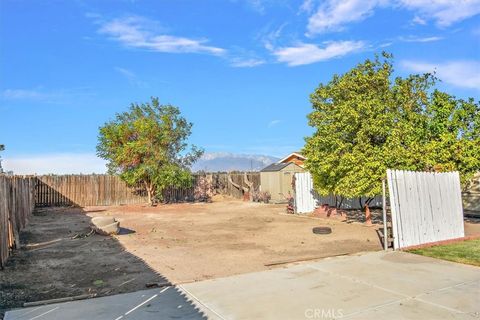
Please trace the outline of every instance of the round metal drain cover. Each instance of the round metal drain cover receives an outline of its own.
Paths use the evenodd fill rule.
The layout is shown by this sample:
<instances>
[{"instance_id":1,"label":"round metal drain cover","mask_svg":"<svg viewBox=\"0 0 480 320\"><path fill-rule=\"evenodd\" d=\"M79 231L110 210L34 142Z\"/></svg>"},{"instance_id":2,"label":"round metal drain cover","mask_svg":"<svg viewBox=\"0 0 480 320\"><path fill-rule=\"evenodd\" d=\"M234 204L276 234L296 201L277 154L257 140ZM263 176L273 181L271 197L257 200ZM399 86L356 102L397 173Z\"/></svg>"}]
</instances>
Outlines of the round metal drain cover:
<instances>
[{"instance_id":1,"label":"round metal drain cover","mask_svg":"<svg viewBox=\"0 0 480 320\"><path fill-rule=\"evenodd\" d=\"M330 234L332 231L330 227L314 227L312 230L314 234Z\"/></svg>"}]
</instances>

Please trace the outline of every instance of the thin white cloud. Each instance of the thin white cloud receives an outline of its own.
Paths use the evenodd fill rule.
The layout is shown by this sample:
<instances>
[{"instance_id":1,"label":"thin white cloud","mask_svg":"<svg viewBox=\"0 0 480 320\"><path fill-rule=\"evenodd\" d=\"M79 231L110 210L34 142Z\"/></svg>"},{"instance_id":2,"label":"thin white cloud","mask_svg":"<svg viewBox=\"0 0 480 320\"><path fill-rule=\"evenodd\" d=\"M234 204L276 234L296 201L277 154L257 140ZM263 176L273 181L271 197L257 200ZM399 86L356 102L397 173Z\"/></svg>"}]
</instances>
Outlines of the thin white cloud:
<instances>
[{"instance_id":1,"label":"thin white cloud","mask_svg":"<svg viewBox=\"0 0 480 320\"><path fill-rule=\"evenodd\" d=\"M157 28L158 24L154 21L142 17L134 16L130 16L125 18L116 19L106 22L102 22L99 32L106 35L128 47L143 49L166 53L202 53L216 55L221 55L227 51L222 48L206 45L208 39L194 39L169 35L163 33Z\"/></svg>"},{"instance_id":2,"label":"thin white cloud","mask_svg":"<svg viewBox=\"0 0 480 320\"><path fill-rule=\"evenodd\" d=\"M132 79L136 78L136 74L131 71L127 69L120 67L115 67L114 69L121 74L130 79Z\"/></svg>"},{"instance_id":3,"label":"thin white cloud","mask_svg":"<svg viewBox=\"0 0 480 320\"><path fill-rule=\"evenodd\" d=\"M231 67L240 68L251 68L256 67L262 65L266 63L265 59L258 55L258 53L252 50L248 50L242 47L232 46L229 50L228 54L227 54L222 57L228 62Z\"/></svg>"},{"instance_id":4,"label":"thin white cloud","mask_svg":"<svg viewBox=\"0 0 480 320\"><path fill-rule=\"evenodd\" d=\"M304 65L336 58L365 49L366 45L363 41L339 41L335 42L329 42L323 48L315 44L301 43L295 46L278 48L273 50L272 53L276 56L277 61L286 63L290 66L295 66Z\"/></svg>"},{"instance_id":5,"label":"thin white cloud","mask_svg":"<svg viewBox=\"0 0 480 320\"><path fill-rule=\"evenodd\" d=\"M21 156L11 157L3 156L2 164L5 171L12 171L16 174L20 174L24 175L29 174L77 174L82 173L86 174L93 173L105 173L106 171L105 161L99 158L95 154L85 153L62 153L60 154L40 154L28 156Z\"/></svg>"},{"instance_id":6,"label":"thin white cloud","mask_svg":"<svg viewBox=\"0 0 480 320\"><path fill-rule=\"evenodd\" d=\"M314 1L312 0L304 0L304 1L300 7L299 13L304 12L311 13L313 11L314 7Z\"/></svg>"},{"instance_id":7,"label":"thin white cloud","mask_svg":"<svg viewBox=\"0 0 480 320\"><path fill-rule=\"evenodd\" d=\"M408 60L404 60L400 62L402 68L410 72L421 73L431 73L436 72L436 76L441 80L446 83L457 87L480 90L480 61L447 61L440 63L432 63L420 61Z\"/></svg>"},{"instance_id":8,"label":"thin white cloud","mask_svg":"<svg viewBox=\"0 0 480 320\"><path fill-rule=\"evenodd\" d=\"M145 87L147 86L146 83L138 79L137 75L132 71L128 69L120 67L114 67L114 70L123 76L128 80L131 85L139 87Z\"/></svg>"},{"instance_id":9,"label":"thin white cloud","mask_svg":"<svg viewBox=\"0 0 480 320\"><path fill-rule=\"evenodd\" d=\"M266 13L267 9L272 6L284 5L288 3L287 1L281 0L230 0L230 2L235 3L242 3L246 4L246 6L257 13L262 15Z\"/></svg>"},{"instance_id":10,"label":"thin white cloud","mask_svg":"<svg viewBox=\"0 0 480 320\"><path fill-rule=\"evenodd\" d=\"M264 14L265 12L265 6L264 1L260 0L247 0L247 2L251 8L258 12L259 13Z\"/></svg>"},{"instance_id":11,"label":"thin white cloud","mask_svg":"<svg viewBox=\"0 0 480 320\"><path fill-rule=\"evenodd\" d=\"M57 96L58 95L54 93L42 92L36 89L7 89L2 92L2 96L4 99L13 100L48 100Z\"/></svg>"},{"instance_id":12,"label":"thin white cloud","mask_svg":"<svg viewBox=\"0 0 480 320\"><path fill-rule=\"evenodd\" d=\"M41 87L31 89L15 88L16 89L11 88L3 90L0 94L0 98L4 100L17 100L34 101L48 103L53 103L55 104L60 103L64 104L83 98L87 97L92 95L87 88L57 89L59 90L46 90Z\"/></svg>"},{"instance_id":13,"label":"thin white cloud","mask_svg":"<svg viewBox=\"0 0 480 320\"><path fill-rule=\"evenodd\" d=\"M385 42L378 45L378 48L385 48L389 47L395 43L391 41L389 42Z\"/></svg>"},{"instance_id":14,"label":"thin white cloud","mask_svg":"<svg viewBox=\"0 0 480 320\"><path fill-rule=\"evenodd\" d=\"M418 13L417 21L434 20L437 25L441 27L447 27L458 22L480 14L480 0L399 0L400 5L408 9Z\"/></svg>"},{"instance_id":15,"label":"thin white cloud","mask_svg":"<svg viewBox=\"0 0 480 320\"><path fill-rule=\"evenodd\" d=\"M438 36L422 37L412 36L409 36L405 37L399 37L399 40L405 42L412 42L423 43L439 41L445 39L442 37Z\"/></svg>"},{"instance_id":16,"label":"thin white cloud","mask_svg":"<svg viewBox=\"0 0 480 320\"><path fill-rule=\"evenodd\" d=\"M261 59L253 58L246 58L248 59L240 58L233 58L230 65L234 67L243 68L249 68L259 66L265 64L265 60Z\"/></svg>"},{"instance_id":17,"label":"thin white cloud","mask_svg":"<svg viewBox=\"0 0 480 320\"><path fill-rule=\"evenodd\" d=\"M262 42L265 47L269 50L271 50L274 48L277 41L282 35L283 30L288 24L289 23L284 23L280 25L274 28L273 29L270 25L264 28L257 34L256 39L261 42Z\"/></svg>"},{"instance_id":18,"label":"thin white cloud","mask_svg":"<svg viewBox=\"0 0 480 320\"><path fill-rule=\"evenodd\" d=\"M377 0L327 0L320 5L318 9L309 19L307 27L307 35L314 35L320 33L343 30L346 24L361 21L372 15L374 12L375 7L385 1Z\"/></svg>"},{"instance_id":19,"label":"thin white cloud","mask_svg":"<svg viewBox=\"0 0 480 320\"><path fill-rule=\"evenodd\" d=\"M373 15L376 9L383 7L388 7L394 10L405 9L413 12L415 14L412 23L424 25L429 21L434 21L438 27L447 27L453 24L480 14L480 0L326 0L319 5L317 10L309 17L307 28L307 35L313 35L328 32L343 30L348 24L362 21ZM301 5L301 11L308 7L311 12L312 2L307 0Z\"/></svg>"},{"instance_id":20,"label":"thin white cloud","mask_svg":"<svg viewBox=\"0 0 480 320\"><path fill-rule=\"evenodd\" d=\"M412 20L413 25L414 24L421 25L426 25L427 23L427 21L426 21L420 17L419 16L415 16Z\"/></svg>"},{"instance_id":21,"label":"thin white cloud","mask_svg":"<svg viewBox=\"0 0 480 320\"><path fill-rule=\"evenodd\" d=\"M269 127L267 128L271 128L281 123L283 121L276 119L271 121L270 121L267 126Z\"/></svg>"}]
</instances>

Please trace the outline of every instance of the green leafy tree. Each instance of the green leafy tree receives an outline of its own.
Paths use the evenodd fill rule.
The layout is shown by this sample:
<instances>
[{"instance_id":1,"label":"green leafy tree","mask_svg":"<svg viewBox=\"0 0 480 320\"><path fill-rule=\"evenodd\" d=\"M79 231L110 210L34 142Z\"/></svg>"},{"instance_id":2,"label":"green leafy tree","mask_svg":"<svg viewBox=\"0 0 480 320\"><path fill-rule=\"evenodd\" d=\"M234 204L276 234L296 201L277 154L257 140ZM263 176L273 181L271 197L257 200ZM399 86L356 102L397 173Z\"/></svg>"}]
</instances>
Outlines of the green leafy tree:
<instances>
[{"instance_id":1,"label":"green leafy tree","mask_svg":"<svg viewBox=\"0 0 480 320\"><path fill-rule=\"evenodd\" d=\"M109 173L118 174L128 185L133 186L143 185L147 191L149 203L153 204L156 198L160 199L163 190L169 186L191 185L192 178L189 168L204 152L193 145L189 145L187 141L191 133L192 123L188 122L181 114L179 108L171 105L160 105L158 98L152 98L150 103L139 104L133 103L128 112L117 114L115 119L107 123L100 128L97 155L108 161L107 165Z\"/></svg>"},{"instance_id":2,"label":"green leafy tree","mask_svg":"<svg viewBox=\"0 0 480 320\"><path fill-rule=\"evenodd\" d=\"M329 83L319 85L310 98L314 111L308 115L309 124L316 129L312 136L306 138L306 144L303 151L307 158L305 165L312 174L317 191L322 195L331 194L349 198L367 196L366 207L374 195L381 194L381 182L387 168L414 170L460 171L463 181L470 179L474 173L480 169L480 105L472 99L465 101L435 89L436 78L433 74L411 75L405 78L399 77L393 78L392 56L384 52L381 57L377 56L374 60L366 60L343 75L335 75Z\"/></svg>"},{"instance_id":3,"label":"green leafy tree","mask_svg":"<svg viewBox=\"0 0 480 320\"><path fill-rule=\"evenodd\" d=\"M466 100L458 99L443 92L435 90L432 95L432 101L427 110L426 114L428 121L424 153L426 157L425 162L425 168L437 171L459 171L464 184L468 183L476 172L480 170L480 104L475 102L473 98Z\"/></svg>"}]
</instances>

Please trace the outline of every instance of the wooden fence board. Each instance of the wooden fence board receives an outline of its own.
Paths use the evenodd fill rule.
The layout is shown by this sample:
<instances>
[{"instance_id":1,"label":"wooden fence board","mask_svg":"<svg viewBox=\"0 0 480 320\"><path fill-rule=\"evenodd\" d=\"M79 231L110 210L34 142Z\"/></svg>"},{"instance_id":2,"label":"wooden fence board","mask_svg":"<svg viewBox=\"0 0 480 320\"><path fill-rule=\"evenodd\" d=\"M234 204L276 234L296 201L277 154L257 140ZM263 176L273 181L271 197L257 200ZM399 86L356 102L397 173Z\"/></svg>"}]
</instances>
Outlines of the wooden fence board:
<instances>
[{"instance_id":1,"label":"wooden fence board","mask_svg":"<svg viewBox=\"0 0 480 320\"><path fill-rule=\"evenodd\" d=\"M37 176L35 204L39 207L62 206L98 206L130 204L141 204L147 202L147 197L142 189L129 188L118 176L104 175L49 175L45 176ZM163 198L165 202L182 202L195 200L195 190L200 187L200 181L201 177L207 177L215 194L224 194L239 198L243 197L243 191L242 187L248 187L245 178L245 173L211 173L206 174L195 174L192 186L185 185L180 187L168 187L163 192ZM260 183L260 175L258 172L246 173L249 181L253 183L255 189L258 190ZM237 188L228 181L228 174L234 183L239 185L242 188Z\"/></svg>"},{"instance_id":2,"label":"wooden fence board","mask_svg":"<svg viewBox=\"0 0 480 320\"><path fill-rule=\"evenodd\" d=\"M105 175L67 175L57 176L49 175L47 176L37 176L36 195L36 206L40 207L63 206L81 206L112 205L146 203L146 198L142 195L137 193L135 189L127 187L127 185L117 177Z\"/></svg>"},{"instance_id":3,"label":"wooden fence board","mask_svg":"<svg viewBox=\"0 0 480 320\"><path fill-rule=\"evenodd\" d=\"M19 236L20 231L27 225L28 219L34 208L34 189L35 183L34 178L29 177L5 176L0 174L0 267L3 268L10 254L12 249L20 247Z\"/></svg>"}]
</instances>

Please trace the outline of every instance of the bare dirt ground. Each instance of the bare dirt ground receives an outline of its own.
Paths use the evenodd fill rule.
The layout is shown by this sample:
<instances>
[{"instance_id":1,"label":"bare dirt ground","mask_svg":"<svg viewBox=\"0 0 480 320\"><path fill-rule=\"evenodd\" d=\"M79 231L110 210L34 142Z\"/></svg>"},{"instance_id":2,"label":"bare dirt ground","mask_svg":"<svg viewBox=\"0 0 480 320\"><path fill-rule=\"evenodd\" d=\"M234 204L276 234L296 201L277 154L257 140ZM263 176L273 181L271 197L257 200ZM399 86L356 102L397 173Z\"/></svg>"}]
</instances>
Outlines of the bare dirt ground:
<instances>
[{"instance_id":1,"label":"bare dirt ground","mask_svg":"<svg viewBox=\"0 0 480 320\"><path fill-rule=\"evenodd\" d=\"M360 223L344 222L319 218L303 217L286 214L284 205L271 205L228 200L208 203L161 205L157 207L139 206L97 207L52 209L37 211L22 235L23 248L12 256L5 270L0 271L0 319L2 310L20 306L25 302L72 296L88 293L106 295L145 289L145 283L168 281L182 283L280 267L282 264L269 266L276 263L354 253L362 251L381 250L381 244L376 231L380 226L367 227ZM94 234L86 237L90 230L90 219L95 216L114 216L120 221L122 228L121 234L111 237L106 237ZM480 234L480 223L466 223L466 235ZM319 226L330 226L333 232L327 235L315 235L311 229Z\"/></svg>"},{"instance_id":2,"label":"bare dirt ground","mask_svg":"<svg viewBox=\"0 0 480 320\"><path fill-rule=\"evenodd\" d=\"M0 270L0 320L6 309L21 307L24 302L28 302L88 294L106 295L145 289L145 283L162 281L163 278L137 257L127 252L115 238L102 236L95 234L85 237L90 231L90 218L81 209L73 208L51 209L44 211L37 211L29 220L29 225L21 234L22 249L15 251L8 261L4 270ZM72 239L76 235L80 238Z\"/></svg>"},{"instance_id":3,"label":"bare dirt ground","mask_svg":"<svg viewBox=\"0 0 480 320\"><path fill-rule=\"evenodd\" d=\"M128 235L115 237L128 251L141 258L151 267L175 283L201 280L266 269L265 264L301 259L305 259L381 249L381 245L374 227L366 227L361 224L347 224L336 221L306 218L285 214L285 205L273 205L235 201L224 201L211 203L179 204L154 207L110 207L102 212L88 212L100 208L86 208L87 214L92 216L111 215L117 218L123 226L136 232ZM328 235L317 235L312 233L312 228L318 226L329 226L334 231Z\"/></svg>"}]
</instances>

